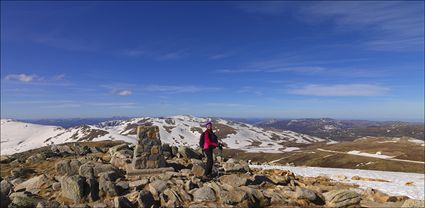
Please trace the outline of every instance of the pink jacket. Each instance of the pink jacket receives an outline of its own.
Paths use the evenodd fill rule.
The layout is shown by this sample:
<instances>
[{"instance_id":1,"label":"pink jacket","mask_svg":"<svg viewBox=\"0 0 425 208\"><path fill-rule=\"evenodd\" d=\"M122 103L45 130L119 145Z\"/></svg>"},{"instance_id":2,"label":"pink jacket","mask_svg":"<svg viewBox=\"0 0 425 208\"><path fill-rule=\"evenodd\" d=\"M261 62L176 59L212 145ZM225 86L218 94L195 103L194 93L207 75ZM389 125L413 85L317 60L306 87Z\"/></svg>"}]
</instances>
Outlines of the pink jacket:
<instances>
[{"instance_id":1,"label":"pink jacket","mask_svg":"<svg viewBox=\"0 0 425 208\"><path fill-rule=\"evenodd\" d=\"M210 140L208 132L206 131L204 135L204 147L202 148L207 149L210 147L214 147L214 148L218 146L218 144L213 142Z\"/></svg>"}]
</instances>

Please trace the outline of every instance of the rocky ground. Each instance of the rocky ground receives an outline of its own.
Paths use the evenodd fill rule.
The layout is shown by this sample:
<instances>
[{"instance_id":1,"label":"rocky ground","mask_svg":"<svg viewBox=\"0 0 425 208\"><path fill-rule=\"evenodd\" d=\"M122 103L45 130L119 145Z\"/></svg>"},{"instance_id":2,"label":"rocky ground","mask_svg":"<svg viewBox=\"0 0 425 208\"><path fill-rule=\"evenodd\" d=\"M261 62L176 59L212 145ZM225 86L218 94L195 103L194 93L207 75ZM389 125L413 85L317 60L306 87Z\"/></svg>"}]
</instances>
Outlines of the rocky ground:
<instances>
[{"instance_id":1,"label":"rocky ground","mask_svg":"<svg viewBox=\"0 0 425 208\"><path fill-rule=\"evenodd\" d=\"M246 161L240 161L230 158L217 157L214 172L217 177L211 178L204 177L204 169L201 152L185 147L172 147L166 144L162 144L162 150L167 162L167 168L139 172L130 170L134 146L126 143L104 141L100 142L75 143L50 146L9 156L2 156L0 160L1 174L1 207L159 207L424 207L424 201L410 199L404 196L390 196L373 189L362 190L353 185L334 182L325 177L310 178L297 176L288 171L276 170L261 170L251 169Z\"/></svg>"}]
</instances>

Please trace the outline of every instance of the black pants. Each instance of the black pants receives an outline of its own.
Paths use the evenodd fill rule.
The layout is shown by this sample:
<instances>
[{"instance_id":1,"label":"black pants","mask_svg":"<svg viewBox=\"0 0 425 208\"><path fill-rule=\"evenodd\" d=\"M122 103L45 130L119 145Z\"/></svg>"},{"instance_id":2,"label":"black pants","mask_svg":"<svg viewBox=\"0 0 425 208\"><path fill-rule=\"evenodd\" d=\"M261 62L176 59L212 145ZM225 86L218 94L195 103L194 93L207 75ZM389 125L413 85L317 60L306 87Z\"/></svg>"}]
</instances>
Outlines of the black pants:
<instances>
[{"instance_id":1,"label":"black pants","mask_svg":"<svg viewBox=\"0 0 425 208\"><path fill-rule=\"evenodd\" d=\"M209 148L204 150L205 154L207 158L206 168L205 171L205 175L207 176L211 174L212 173L213 163L214 163L213 160L213 148L211 147Z\"/></svg>"}]
</instances>

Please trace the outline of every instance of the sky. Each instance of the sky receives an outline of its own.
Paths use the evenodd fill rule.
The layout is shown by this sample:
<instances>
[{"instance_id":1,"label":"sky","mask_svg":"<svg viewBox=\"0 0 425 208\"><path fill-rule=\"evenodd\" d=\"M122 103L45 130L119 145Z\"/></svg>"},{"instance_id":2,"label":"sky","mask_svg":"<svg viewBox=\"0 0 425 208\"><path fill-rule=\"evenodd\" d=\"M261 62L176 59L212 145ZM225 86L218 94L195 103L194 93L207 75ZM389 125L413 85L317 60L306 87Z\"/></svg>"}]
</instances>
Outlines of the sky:
<instances>
[{"instance_id":1,"label":"sky","mask_svg":"<svg viewBox=\"0 0 425 208\"><path fill-rule=\"evenodd\" d=\"M73 118L123 116L168 116L186 114L197 116L256 118L320 118L420 121L424 121L424 1L377 1L330 1L292 2L288 1L268 2L213 2L165 2L76 1L72 2L32 1L1 1L1 117L23 119L46 118Z\"/></svg>"}]
</instances>

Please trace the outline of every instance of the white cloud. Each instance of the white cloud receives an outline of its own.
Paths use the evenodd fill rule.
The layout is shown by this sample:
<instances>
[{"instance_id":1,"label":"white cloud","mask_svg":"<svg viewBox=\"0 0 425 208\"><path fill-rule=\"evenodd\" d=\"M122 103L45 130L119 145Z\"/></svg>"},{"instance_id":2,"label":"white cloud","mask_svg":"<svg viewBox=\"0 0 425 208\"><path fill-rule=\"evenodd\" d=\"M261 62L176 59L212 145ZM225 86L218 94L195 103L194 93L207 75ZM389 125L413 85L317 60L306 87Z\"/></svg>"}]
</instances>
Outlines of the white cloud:
<instances>
[{"instance_id":1,"label":"white cloud","mask_svg":"<svg viewBox=\"0 0 425 208\"><path fill-rule=\"evenodd\" d=\"M143 91L152 92L157 92L176 93L192 93L206 91L211 91L218 90L221 88L211 87L207 87L188 85L148 85L144 87L143 86Z\"/></svg>"},{"instance_id":2,"label":"white cloud","mask_svg":"<svg viewBox=\"0 0 425 208\"><path fill-rule=\"evenodd\" d=\"M24 82L30 82L35 80L39 77L36 75L20 74L10 74L5 77L5 80L14 80Z\"/></svg>"},{"instance_id":3,"label":"white cloud","mask_svg":"<svg viewBox=\"0 0 425 208\"><path fill-rule=\"evenodd\" d=\"M32 75L24 73L20 73L22 74L11 74L7 75L4 79L10 81L22 82L28 85L32 85L49 86L49 85L54 86L68 86L72 85L72 83L65 80L65 76L64 74L60 74L52 76L41 76L33 74Z\"/></svg>"},{"instance_id":4,"label":"white cloud","mask_svg":"<svg viewBox=\"0 0 425 208\"><path fill-rule=\"evenodd\" d=\"M53 80L54 79L56 81L64 80L65 76L65 74L61 74L54 76Z\"/></svg>"},{"instance_id":5,"label":"white cloud","mask_svg":"<svg viewBox=\"0 0 425 208\"><path fill-rule=\"evenodd\" d=\"M102 85L100 86L106 88L110 89L110 93L115 94L113 95L124 96L129 96L133 94L133 91L128 89L133 87L135 87L129 84L113 84L111 85Z\"/></svg>"},{"instance_id":6,"label":"white cloud","mask_svg":"<svg viewBox=\"0 0 425 208\"><path fill-rule=\"evenodd\" d=\"M128 96L132 94L132 91L128 90L120 90L116 92L117 95L122 96Z\"/></svg>"},{"instance_id":7,"label":"white cloud","mask_svg":"<svg viewBox=\"0 0 425 208\"><path fill-rule=\"evenodd\" d=\"M323 96L377 96L382 95L389 91L389 89L378 85L368 84L348 84L326 85L322 85L310 84L312 85L307 85L300 88L295 88L288 90L289 93L294 94L300 95Z\"/></svg>"}]
</instances>

